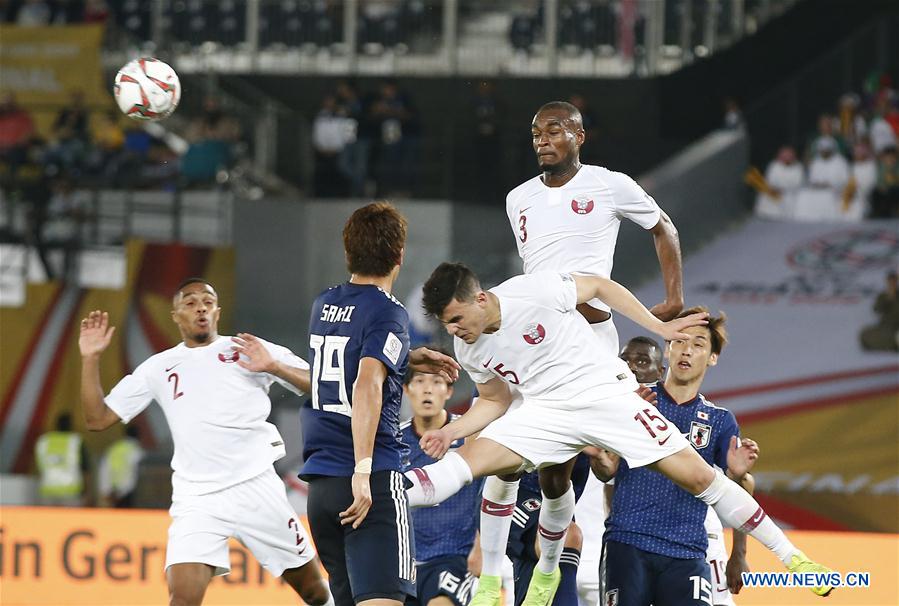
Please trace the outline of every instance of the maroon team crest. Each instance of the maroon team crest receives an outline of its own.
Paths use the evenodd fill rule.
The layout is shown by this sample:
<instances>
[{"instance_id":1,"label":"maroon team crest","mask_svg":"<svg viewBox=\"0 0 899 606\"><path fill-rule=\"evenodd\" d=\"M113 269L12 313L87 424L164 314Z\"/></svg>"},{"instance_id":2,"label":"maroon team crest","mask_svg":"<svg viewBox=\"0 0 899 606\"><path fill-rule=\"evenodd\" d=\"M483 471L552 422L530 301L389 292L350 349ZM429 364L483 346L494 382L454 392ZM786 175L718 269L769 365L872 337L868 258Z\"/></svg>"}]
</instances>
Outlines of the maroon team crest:
<instances>
[{"instance_id":1,"label":"maroon team crest","mask_svg":"<svg viewBox=\"0 0 899 606\"><path fill-rule=\"evenodd\" d=\"M594 208L594 200L587 198L576 198L571 201L571 210L577 214L582 215L589 214Z\"/></svg>"},{"instance_id":2,"label":"maroon team crest","mask_svg":"<svg viewBox=\"0 0 899 606\"><path fill-rule=\"evenodd\" d=\"M226 363L234 363L238 361L240 355L237 351L233 351L231 354L219 353L218 358L221 362Z\"/></svg>"},{"instance_id":3,"label":"maroon team crest","mask_svg":"<svg viewBox=\"0 0 899 606\"><path fill-rule=\"evenodd\" d=\"M528 343L534 345L541 343L545 337L545 329L540 323L532 323L525 328L525 332L523 336L524 340Z\"/></svg>"},{"instance_id":4,"label":"maroon team crest","mask_svg":"<svg viewBox=\"0 0 899 606\"><path fill-rule=\"evenodd\" d=\"M705 447L709 444L711 431L710 425L705 424L692 421L690 431L690 443L697 449L701 449Z\"/></svg>"}]
</instances>

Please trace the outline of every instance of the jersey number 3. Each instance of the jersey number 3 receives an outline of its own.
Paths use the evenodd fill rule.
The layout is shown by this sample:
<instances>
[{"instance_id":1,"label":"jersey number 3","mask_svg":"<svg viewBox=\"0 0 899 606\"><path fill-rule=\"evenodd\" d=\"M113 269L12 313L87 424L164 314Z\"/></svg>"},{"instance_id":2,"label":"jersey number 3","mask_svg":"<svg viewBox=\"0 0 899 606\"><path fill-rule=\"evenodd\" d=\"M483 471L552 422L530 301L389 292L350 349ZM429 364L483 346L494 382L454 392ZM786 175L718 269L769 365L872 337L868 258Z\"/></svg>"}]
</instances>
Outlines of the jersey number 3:
<instances>
[{"instance_id":1,"label":"jersey number 3","mask_svg":"<svg viewBox=\"0 0 899 606\"><path fill-rule=\"evenodd\" d=\"M351 408L347 392L344 365L344 359L345 349L350 337L329 335L325 336L312 334L310 338L310 346L313 350L311 384L312 392L311 396L313 409L336 413L351 416ZM333 382L337 384L337 395L339 403L334 402L322 403L320 397L320 382Z\"/></svg>"},{"instance_id":2,"label":"jersey number 3","mask_svg":"<svg viewBox=\"0 0 899 606\"><path fill-rule=\"evenodd\" d=\"M526 215L519 215L519 239L522 243L526 242L528 236L526 227L527 219Z\"/></svg>"}]
</instances>

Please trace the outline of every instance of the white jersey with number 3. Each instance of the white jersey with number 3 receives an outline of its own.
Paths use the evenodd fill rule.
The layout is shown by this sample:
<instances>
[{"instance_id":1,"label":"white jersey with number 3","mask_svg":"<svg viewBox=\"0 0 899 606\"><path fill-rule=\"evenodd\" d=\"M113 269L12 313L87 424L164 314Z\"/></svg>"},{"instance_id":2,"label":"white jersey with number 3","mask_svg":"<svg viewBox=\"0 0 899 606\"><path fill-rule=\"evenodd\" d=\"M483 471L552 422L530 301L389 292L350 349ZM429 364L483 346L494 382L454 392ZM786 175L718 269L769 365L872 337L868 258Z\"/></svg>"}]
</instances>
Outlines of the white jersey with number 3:
<instances>
[{"instance_id":1,"label":"white jersey with number 3","mask_svg":"<svg viewBox=\"0 0 899 606\"><path fill-rule=\"evenodd\" d=\"M174 454L172 460L174 495L196 495L210 493L232 486L261 474L285 454L283 440L275 426L266 421L272 409L267 391L275 380L297 394L302 395L294 386L267 373L251 372L240 367L230 337L221 336L206 346L189 348L181 344L150 357L116 385L105 399L106 404L125 422L130 421L154 400L161 406L170 428L174 444ZM275 360L296 368L308 369L308 364L286 348L258 339Z\"/></svg>"},{"instance_id":2,"label":"white jersey with number 3","mask_svg":"<svg viewBox=\"0 0 899 606\"><path fill-rule=\"evenodd\" d=\"M599 276L609 278L611 274L616 243L622 216L629 219L645 229L652 229L659 221L661 210L654 200L632 179L624 174L593 165L583 165L574 177L562 187L547 187L539 175L518 186L507 195L506 210L513 231L525 274L548 270ZM591 306L608 311L608 306L598 300L592 300Z\"/></svg>"},{"instance_id":3,"label":"white jersey with number 3","mask_svg":"<svg viewBox=\"0 0 899 606\"><path fill-rule=\"evenodd\" d=\"M498 298L501 312L501 327L496 333L481 335L475 343L467 344L457 337L454 342L458 361L476 383L485 383L497 376L518 388L526 403L530 398L545 401L574 402L593 401L636 390L638 386L626 363L615 356L614 352L605 352L598 347L597 339L582 315L575 310L577 300L576 285L572 275L553 272L540 272L514 277L489 290Z\"/></svg>"}]
</instances>

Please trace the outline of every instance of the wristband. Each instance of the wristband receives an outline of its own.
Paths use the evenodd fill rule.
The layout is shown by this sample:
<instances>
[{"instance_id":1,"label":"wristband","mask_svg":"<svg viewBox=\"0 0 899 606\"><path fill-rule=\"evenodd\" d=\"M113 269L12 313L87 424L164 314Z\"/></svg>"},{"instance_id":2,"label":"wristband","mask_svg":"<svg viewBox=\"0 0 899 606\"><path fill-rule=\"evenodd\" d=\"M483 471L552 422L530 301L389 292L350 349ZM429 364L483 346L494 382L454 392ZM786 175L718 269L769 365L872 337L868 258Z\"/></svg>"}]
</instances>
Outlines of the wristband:
<instances>
[{"instance_id":1,"label":"wristband","mask_svg":"<svg viewBox=\"0 0 899 606\"><path fill-rule=\"evenodd\" d=\"M354 473L367 474L371 474L372 468L372 457L367 457L356 463L354 469Z\"/></svg>"}]
</instances>

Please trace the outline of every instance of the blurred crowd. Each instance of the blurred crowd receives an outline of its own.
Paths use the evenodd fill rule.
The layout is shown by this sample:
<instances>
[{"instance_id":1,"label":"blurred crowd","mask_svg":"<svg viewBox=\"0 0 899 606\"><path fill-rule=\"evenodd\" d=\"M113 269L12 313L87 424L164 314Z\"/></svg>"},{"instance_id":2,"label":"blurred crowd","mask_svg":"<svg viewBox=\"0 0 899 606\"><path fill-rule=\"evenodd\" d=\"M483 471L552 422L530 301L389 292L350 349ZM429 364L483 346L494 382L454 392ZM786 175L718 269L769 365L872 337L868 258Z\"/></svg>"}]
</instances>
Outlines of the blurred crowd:
<instances>
[{"instance_id":1,"label":"blurred crowd","mask_svg":"<svg viewBox=\"0 0 899 606\"><path fill-rule=\"evenodd\" d=\"M15 24L19 26L40 26L66 24L91 23L105 23L111 13L105 0L0 0L0 22Z\"/></svg>"},{"instance_id":2,"label":"blurred crowd","mask_svg":"<svg viewBox=\"0 0 899 606\"><path fill-rule=\"evenodd\" d=\"M897 142L899 138L899 94L888 77L877 75L871 77L862 94L848 93L839 98L836 112L820 114L815 131L799 151L795 145L783 145L763 175L754 169L747 176L747 181L759 191L755 212L760 216L773 219L815 221L856 221L866 218L889 218L899 216L899 163L897 159Z\"/></svg>"}]
</instances>

